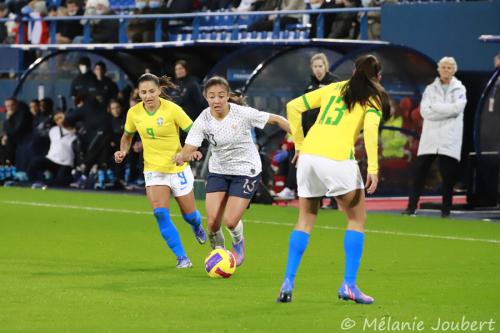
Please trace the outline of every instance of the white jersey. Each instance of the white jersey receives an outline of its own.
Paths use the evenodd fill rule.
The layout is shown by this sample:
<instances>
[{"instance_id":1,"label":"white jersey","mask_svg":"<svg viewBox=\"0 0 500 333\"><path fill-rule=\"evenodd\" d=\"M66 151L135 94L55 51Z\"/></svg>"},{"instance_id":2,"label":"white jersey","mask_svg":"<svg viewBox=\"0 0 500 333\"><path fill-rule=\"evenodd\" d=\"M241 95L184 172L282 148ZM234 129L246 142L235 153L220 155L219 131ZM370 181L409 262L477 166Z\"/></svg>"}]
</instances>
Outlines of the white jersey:
<instances>
[{"instance_id":1,"label":"white jersey","mask_svg":"<svg viewBox=\"0 0 500 333\"><path fill-rule=\"evenodd\" d=\"M262 170L260 157L255 144L252 139L251 130L255 127L262 129L266 124L269 118L270 114L266 112L262 112L252 108L230 103L230 111L224 119L218 120L211 115L210 108L206 108L198 117L194 122L192 127L189 132L185 142L187 144L199 147L205 138L210 144L212 156L209 161L209 171L213 173L230 175L255 176L259 174Z\"/></svg>"}]
</instances>

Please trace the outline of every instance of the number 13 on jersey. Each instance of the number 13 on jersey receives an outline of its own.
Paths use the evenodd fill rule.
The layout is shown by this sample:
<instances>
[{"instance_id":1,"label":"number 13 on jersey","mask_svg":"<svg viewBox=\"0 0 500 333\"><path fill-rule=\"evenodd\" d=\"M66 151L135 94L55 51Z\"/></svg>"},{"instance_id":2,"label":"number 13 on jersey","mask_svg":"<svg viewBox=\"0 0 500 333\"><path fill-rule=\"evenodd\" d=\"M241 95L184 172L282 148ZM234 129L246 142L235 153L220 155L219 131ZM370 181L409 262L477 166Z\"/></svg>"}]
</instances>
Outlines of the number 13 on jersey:
<instances>
[{"instance_id":1,"label":"number 13 on jersey","mask_svg":"<svg viewBox=\"0 0 500 333\"><path fill-rule=\"evenodd\" d=\"M318 124L323 125L332 125L337 126L340 122L347 108L345 104L342 99L342 96L331 96L324 110L321 114ZM332 105L334 103L339 106L332 109ZM329 112L331 110L334 112Z\"/></svg>"}]
</instances>

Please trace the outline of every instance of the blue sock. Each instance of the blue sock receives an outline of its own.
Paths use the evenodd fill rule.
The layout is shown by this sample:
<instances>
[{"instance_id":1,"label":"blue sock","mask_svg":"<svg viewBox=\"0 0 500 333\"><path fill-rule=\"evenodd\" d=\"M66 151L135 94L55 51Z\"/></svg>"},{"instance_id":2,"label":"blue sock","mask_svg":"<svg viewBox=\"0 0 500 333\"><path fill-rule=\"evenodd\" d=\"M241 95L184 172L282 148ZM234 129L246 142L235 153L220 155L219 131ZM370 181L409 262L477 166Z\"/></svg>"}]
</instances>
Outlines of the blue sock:
<instances>
[{"instance_id":1,"label":"blue sock","mask_svg":"<svg viewBox=\"0 0 500 333\"><path fill-rule=\"evenodd\" d=\"M346 283L351 285L356 284L356 280L357 272L359 267L363 249L364 237L364 233L352 230L346 230L345 235L344 241L345 263L345 270L344 279Z\"/></svg>"},{"instance_id":2,"label":"blue sock","mask_svg":"<svg viewBox=\"0 0 500 333\"><path fill-rule=\"evenodd\" d=\"M193 212L188 214L184 214L182 215L185 221L193 227L197 227L201 225L202 221L202 218L200 213L197 209Z\"/></svg>"},{"instance_id":3,"label":"blue sock","mask_svg":"<svg viewBox=\"0 0 500 333\"><path fill-rule=\"evenodd\" d=\"M289 247L288 259L285 277L287 279L293 284L302 256L304 252L307 247L310 235L304 231L293 230L290 236Z\"/></svg>"},{"instance_id":4,"label":"blue sock","mask_svg":"<svg viewBox=\"0 0 500 333\"><path fill-rule=\"evenodd\" d=\"M172 222L168 208L155 208L153 211L159 227L161 233L167 244L177 257L184 256L186 255L180 239L179 234L175 226Z\"/></svg>"}]
</instances>

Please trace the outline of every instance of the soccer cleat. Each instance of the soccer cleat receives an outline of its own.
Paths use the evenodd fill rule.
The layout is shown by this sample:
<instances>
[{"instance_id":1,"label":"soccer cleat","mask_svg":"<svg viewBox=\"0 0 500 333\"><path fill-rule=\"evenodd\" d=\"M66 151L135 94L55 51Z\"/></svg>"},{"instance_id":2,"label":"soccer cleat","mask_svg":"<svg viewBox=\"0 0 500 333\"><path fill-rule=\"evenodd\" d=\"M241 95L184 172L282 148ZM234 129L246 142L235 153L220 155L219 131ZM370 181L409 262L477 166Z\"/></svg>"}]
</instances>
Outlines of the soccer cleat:
<instances>
[{"instance_id":1,"label":"soccer cleat","mask_svg":"<svg viewBox=\"0 0 500 333\"><path fill-rule=\"evenodd\" d=\"M416 211L414 209L410 209L408 208L404 210L401 213L401 215L403 215L415 217L416 215Z\"/></svg>"},{"instance_id":2,"label":"soccer cleat","mask_svg":"<svg viewBox=\"0 0 500 333\"><path fill-rule=\"evenodd\" d=\"M244 260L245 255L244 252L244 239L242 239L239 243L235 244L233 242L233 247L232 251L231 251L234 256L236 260L236 266L240 266Z\"/></svg>"},{"instance_id":3,"label":"soccer cleat","mask_svg":"<svg viewBox=\"0 0 500 333\"><path fill-rule=\"evenodd\" d=\"M205 244L206 240L207 237L202 225L201 224L197 226L193 226L192 229L196 239L197 240L199 244Z\"/></svg>"},{"instance_id":4,"label":"soccer cleat","mask_svg":"<svg viewBox=\"0 0 500 333\"><path fill-rule=\"evenodd\" d=\"M292 300L293 284L289 279L285 279L280 289L279 297L275 300L279 303L290 303Z\"/></svg>"},{"instance_id":5,"label":"soccer cleat","mask_svg":"<svg viewBox=\"0 0 500 333\"><path fill-rule=\"evenodd\" d=\"M284 200L291 200L295 199L296 195L295 196L295 191L290 189L287 187L285 187L282 191L277 194L277 198Z\"/></svg>"},{"instance_id":6,"label":"soccer cleat","mask_svg":"<svg viewBox=\"0 0 500 333\"><path fill-rule=\"evenodd\" d=\"M187 268L191 268L192 267L192 263L191 262L187 256L179 256L181 257L177 257L178 264L177 262L176 268L181 269Z\"/></svg>"},{"instance_id":7,"label":"soccer cleat","mask_svg":"<svg viewBox=\"0 0 500 333\"><path fill-rule=\"evenodd\" d=\"M365 304L371 304L374 302L374 298L366 295L363 293L361 291L356 285L349 285L345 282L344 281L338 292L338 298L346 301L348 300L352 300L356 302L356 303Z\"/></svg>"}]
</instances>

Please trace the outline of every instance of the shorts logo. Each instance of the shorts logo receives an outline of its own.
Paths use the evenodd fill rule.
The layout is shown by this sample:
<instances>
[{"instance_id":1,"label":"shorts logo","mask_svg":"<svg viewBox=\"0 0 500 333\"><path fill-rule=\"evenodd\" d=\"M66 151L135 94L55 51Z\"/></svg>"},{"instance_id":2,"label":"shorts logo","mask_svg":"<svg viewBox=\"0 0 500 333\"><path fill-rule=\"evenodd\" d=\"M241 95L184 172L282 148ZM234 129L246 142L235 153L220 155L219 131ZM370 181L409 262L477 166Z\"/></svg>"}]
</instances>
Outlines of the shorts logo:
<instances>
[{"instance_id":1,"label":"shorts logo","mask_svg":"<svg viewBox=\"0 0 500 333\"><path fill-rule=\"evenodd\" d=\"M255 189L256 184L256 180L250 181L249 179L245 179L245 182L243 186L243 192L246 194L251 194Z\"/></svg>"},{"instance_id":2,"label":"shorts logo","mask_svg":"<svg viewBox=\"0 0 500 333\"><path fill-rule=\"evenodd\" d=\"M164 121L162 117L158 117L157 120L157 124L158 126L162 126Z\"/></svg>"}]
</instances>

